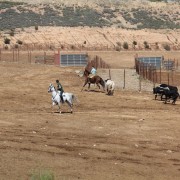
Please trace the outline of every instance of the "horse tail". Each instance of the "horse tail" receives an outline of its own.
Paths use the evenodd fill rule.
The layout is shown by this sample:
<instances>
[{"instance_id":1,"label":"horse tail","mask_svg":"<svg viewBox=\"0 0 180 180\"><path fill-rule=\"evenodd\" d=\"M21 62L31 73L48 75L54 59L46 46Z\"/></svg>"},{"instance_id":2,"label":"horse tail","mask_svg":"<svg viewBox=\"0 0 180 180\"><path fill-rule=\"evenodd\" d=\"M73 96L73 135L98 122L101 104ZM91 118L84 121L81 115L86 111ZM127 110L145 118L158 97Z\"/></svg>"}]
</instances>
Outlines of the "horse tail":
<instances>
[{"instance_id":1,"label":"horse tail","mask_svg":"<svg viewBox=\"0 0 180 180\"><path fill-rule=\"evenodd\" d=\"M77 95L76 97L73 93L72 95L72 99L74 103L75 102L79 103L80 102L78 98L77 99Z\"/></svg>"},{"instance_id":2,"label":"horse tail","mask_svg":"<svg viewBox=\"0 0 180 180\"><path fill-rule=\"evenodd\" d=\"M105 87L105 82L100 76L100 83L103 87L104 89Z\"/></svg>"}]
</instances>

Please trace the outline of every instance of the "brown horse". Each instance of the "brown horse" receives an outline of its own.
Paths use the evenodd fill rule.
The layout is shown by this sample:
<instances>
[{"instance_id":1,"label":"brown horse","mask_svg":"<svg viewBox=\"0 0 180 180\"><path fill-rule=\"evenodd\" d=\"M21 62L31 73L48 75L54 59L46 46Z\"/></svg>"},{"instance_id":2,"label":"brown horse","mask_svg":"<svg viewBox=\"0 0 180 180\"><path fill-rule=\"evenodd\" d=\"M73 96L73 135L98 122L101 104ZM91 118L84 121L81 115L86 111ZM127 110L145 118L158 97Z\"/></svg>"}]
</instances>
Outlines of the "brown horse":
<instances>
[{"instance_id":1,"label":"brown horse","mask_svg":"<svg viewBox=\"0 0 180 180\"><path fill-rule=\"evenodd\" d=\"M89 72L85 70L84 73L85 78L85 82L83 86L81 92L86 85L87 83L88 85L88 91L90 88L90 84L96 84L99 88L100 90L100 84L102 86L104 91L105 91L105 83L103 79L99 76L97 75L92 76L94 77L89 77L90 72L89 74Z\"/></svg>"}]
</instances>

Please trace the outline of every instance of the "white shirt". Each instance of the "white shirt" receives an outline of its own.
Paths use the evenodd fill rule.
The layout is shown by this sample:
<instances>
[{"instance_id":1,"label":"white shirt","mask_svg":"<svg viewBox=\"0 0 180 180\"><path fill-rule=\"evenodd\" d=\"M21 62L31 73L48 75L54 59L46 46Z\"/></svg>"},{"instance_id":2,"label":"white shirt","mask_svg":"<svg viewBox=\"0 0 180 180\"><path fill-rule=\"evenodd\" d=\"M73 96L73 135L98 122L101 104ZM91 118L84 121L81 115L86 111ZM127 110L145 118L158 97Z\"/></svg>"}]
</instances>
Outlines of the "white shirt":
<instances>
[{"instance_id":1,"label":"white shirt","mask_svg":"<svg viewBox=\"0 0 180 180\"><path fill-rule=\"evenodd\" d=\"M96 69L93 67L91 70L91 74L94 74L95 76L96 72Z\"/></svg>"}]
</instances>

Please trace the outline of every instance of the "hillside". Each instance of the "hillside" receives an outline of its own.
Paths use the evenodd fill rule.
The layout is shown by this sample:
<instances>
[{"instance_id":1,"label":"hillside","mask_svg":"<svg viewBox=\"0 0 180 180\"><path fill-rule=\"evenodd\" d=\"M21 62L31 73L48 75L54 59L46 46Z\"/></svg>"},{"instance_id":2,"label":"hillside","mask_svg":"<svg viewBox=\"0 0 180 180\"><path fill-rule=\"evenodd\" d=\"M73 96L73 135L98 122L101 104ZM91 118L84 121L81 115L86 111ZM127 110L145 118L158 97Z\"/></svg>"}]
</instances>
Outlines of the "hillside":
<instances>
[{"instance_id":1,"label":"hillside","mask_svg":"<svg viewBox=\"0 0 180 180\"><path fill-rule=\"evenodd\" d=\"M140 0L126 2L122 1L107 3L100 2L102 3L97 4L92 1L86 1L86 3L81 3L81 1L78 1L74 4L69 2L53 1L50 3L31 4L23 2L9 2L5 1L0 3L0 13L1 25L0 30L16 28L20 28L34 26L36 25L41 26L52 26L75 27L79 26L98 27L112 27L132 29L142 29L146 28L155 29L180 29L179 13L180 15L180 7L179 3L165 3L161 2L159 3L142 1L145 3L140 3Z\"/></svg>"}]
</instances>

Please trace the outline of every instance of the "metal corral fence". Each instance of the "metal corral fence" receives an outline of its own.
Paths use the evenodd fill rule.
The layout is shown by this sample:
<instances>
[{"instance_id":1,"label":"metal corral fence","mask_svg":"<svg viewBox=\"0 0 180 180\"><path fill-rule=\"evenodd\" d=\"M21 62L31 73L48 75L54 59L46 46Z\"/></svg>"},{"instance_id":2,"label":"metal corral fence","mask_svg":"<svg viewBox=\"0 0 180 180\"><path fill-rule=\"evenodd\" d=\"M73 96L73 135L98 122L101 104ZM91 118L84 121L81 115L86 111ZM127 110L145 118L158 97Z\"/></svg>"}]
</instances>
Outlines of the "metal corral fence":
<instances>
[{"instance_id":1,"label":"metal corral fence","mask_svg":"<svg viewBox=\"0 0 180 180\"><path fill-rule=\"evenodd\" d=\"M86 70L90 72L93 65L96 69L101 68L106 69L110 69L110 65L106 63L106 62L102 60L102 58L96 55L97 56L91 57L89 57L88 63L86 67L85 68Z\"/></svg>"},{"instance_id":2,"label":"metal corral fence","mask_svg":"<svg viewBox=\"0 0 180 180\"><path fill-rule=\"evenodd\" d=\"M24 51L17 49L5 50L1 50L0 48L0 61L9 62L29 63L35 63L52 64L54 60L55 56L55 51Z\"/></svg>"},{"instance_id":3,"label":"metal corral fence","mask_svg":"<svg viewBox=\"0 0 180 180\"><path fill-rule=\"evenodd\" d=\"M140 81L141 79L141 78L149 80L155 84L158 83L158 84L165 83L165 84L179 86L180 84L180 78L179 65L179 61L174 59L174 60L169 59L167 60L163 60L160 65L161 66L157 66L154 64L148 63L140 61L136 58L135 59L135 68L138 75L139 73L140 77Z\"/></svg>"}]
</instances>

